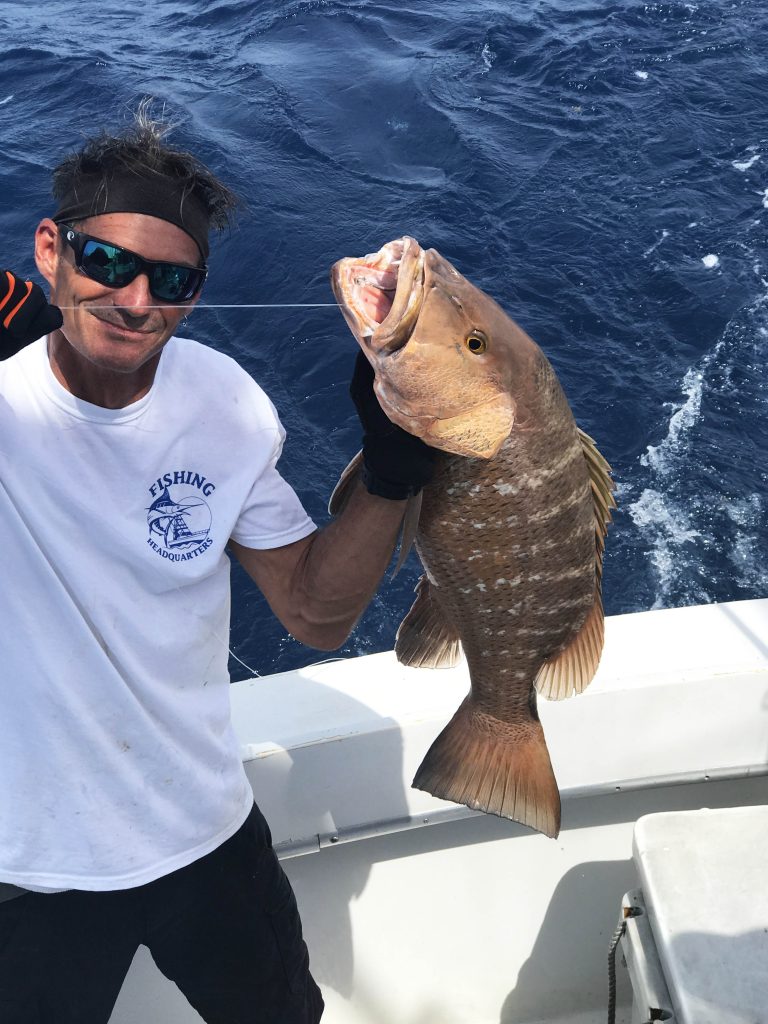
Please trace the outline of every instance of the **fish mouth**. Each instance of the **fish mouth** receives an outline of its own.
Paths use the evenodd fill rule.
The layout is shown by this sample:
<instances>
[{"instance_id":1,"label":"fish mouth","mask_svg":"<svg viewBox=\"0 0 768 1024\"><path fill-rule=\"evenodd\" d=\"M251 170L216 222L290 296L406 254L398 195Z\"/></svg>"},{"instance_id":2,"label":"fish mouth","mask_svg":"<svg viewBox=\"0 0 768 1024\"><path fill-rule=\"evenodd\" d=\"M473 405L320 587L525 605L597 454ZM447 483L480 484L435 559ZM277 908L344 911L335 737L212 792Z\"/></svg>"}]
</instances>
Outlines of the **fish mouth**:
<instances>
[{"instance_id":1,"label":"fish mouth","mask_svg":"<svg viewBox=\"0 0 768 1024\"><path fill-rule=\"evenodd\" d=\"M407 235L383 246L378 252L359 258L347 258L340 260L331 268L331 284L344 316L360 344L380 355L394 354L406 345L416 325L424 299L425 253L417 241Z\"/></svg>"}]
</instances>

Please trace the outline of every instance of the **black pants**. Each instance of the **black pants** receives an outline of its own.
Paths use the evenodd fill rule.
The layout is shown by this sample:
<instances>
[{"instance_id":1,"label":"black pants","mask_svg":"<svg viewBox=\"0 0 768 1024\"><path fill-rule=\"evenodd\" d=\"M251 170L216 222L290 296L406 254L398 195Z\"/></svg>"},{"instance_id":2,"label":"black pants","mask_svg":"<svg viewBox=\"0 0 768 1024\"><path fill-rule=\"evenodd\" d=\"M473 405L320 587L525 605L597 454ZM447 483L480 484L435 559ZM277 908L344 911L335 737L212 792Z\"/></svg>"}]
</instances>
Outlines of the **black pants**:
<instances>
[{"instance_id":1,"label":"black pants","mask_svg":"<svg viewBox=\"0 0 768 1024\"><path fill-rule=\"evenodd\" d=\"M185 868L138 888L98 893L75 890L58 894L28 894L0 903L0 1023L5 1024L106 1024L137 947L145 943L160 971L174 982L208 1024L317 1024L324 1006L319 989L309 973L307 953L293 891L272 850L268 825L256 806L243 827L218 849Z\"/></svg>"}]
</instances>

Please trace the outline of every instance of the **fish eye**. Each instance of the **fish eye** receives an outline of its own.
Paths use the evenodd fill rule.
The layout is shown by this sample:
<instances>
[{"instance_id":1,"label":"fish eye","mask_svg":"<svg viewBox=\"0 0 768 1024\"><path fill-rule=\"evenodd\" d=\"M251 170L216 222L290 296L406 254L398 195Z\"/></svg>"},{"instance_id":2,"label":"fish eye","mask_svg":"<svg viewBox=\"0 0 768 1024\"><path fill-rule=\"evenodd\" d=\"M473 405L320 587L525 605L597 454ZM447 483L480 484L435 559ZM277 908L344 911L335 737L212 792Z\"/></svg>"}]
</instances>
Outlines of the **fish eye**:
<instances>
[{"instance_id":1,"label":"fish eye","mask_svg":"<svg viewBox=\"0 0 768 1024\"><path fill-rule=\"evenodd\" d=\"M473 354L479 355L484 353L487 348L487 338L481 331L472 331L465 340L465 344Z\"/></svg>"}]
</instances>

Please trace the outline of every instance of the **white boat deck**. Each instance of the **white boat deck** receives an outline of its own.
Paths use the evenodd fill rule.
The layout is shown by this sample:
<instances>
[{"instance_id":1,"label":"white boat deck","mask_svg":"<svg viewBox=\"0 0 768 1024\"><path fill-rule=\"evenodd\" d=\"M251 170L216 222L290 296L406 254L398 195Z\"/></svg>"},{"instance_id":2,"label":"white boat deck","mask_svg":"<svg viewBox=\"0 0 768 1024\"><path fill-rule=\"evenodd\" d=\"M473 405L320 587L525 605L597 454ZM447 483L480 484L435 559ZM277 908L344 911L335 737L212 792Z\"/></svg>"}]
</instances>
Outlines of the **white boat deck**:
<instances>
[{"instance_id":1,"label":"white boat deck","mask_svg":"<svg viewBox=\"0 0 768 1024\"><path fill-rule=\"evenodd\" d=\"M504 820L447 804L409 787L416 766L469 687L465 667L442 671L405 669L389 653L311 667L300 671L240 682L232 686L233 712L249 776L296 890L315 974L326 996L328 1024L523 1024L604 1021L607 998L607 949L624 894L639 883L631 856L634 822L653 811L768 803L768 601L750 601L608 618L605 652L597 678L583 696L559 703L540 702L541 715L563 797L563 831L556 842ZM189 1024L200 1019L140 951L110 1024ZM631 995L621 968L619 1024L629 1024Z\"/></svg>"}]
</instances>

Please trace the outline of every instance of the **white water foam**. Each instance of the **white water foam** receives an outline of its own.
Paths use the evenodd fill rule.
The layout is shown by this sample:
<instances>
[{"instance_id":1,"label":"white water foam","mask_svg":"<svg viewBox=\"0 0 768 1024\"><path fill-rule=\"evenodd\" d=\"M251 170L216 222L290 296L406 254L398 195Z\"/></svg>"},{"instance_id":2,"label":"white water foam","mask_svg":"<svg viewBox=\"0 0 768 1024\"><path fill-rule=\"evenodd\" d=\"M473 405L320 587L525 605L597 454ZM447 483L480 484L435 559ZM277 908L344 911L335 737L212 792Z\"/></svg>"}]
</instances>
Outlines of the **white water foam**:
<instances>
[{"instance_id":1,"label":"white water foam","mask_svg":"<svg viewBox=\"0 0 768 1024\"><path fill-rule=\"evenodd\" d=\"M728 515L737 526L744 528L752 526L760 519L762 511L762 497L758 492L747 496L729 503L727 507Z\"/></svg>"},{"instance_id":2,"label":"white water foam","mask_svg":"<svg viewBox=\"0 0 768 1024\"><path fill-rule=\"evenodd\" d=\"M486 71L489 71L492 67L497 55L492 50L487 42L483 46L481 53L481 57L485 66Z\"/></svg>"},{"instance_id":3,"label":"white water foam","mask_svg":"<svg viewBox=\"0 0 768 1024\"><path fill-rule=\"evenodd\" d=\"M682 564L697 560L693 551L685 551L686 546L710 544L711 538L693 525L702 512L702 502L697 509L687 498L685 506L672 496L690 450L693 430L700 419L702 399L707 371L711 363L718 358L725 344L724 335L698 365L690 368L683 378L681 389L686 398L678 407L670 405L673 410L666 435L659 445L650 445L638 461L652 472L650 484L628 508L632 520L645 537L650 549L650 560L657 577L657 587L653 608L667 607L669 597L680 578ZM709 601L708 594L695 584L688 596L699 604Z\"/></svg>"},{"instance_id":4,"label":"white water foam","mask_svg":"<svg viewBox=\"0 0 768 1024\"><path fill-rule=\"evenodd\" d=\"M768 339L768 291L728 324L712 350L686 372L681 384L684 401L668 405L670 415L666 435L658 445L649 445L638 461L647 471L646 480L633 492L640 495L633 503L629 494L625 506L640 535L656 580L653 608L659 608L681 603L707 603L729 592L762 593L768 583L768 553L762 540L768 503L761 492L743 488L743 474L717 455L716 436L724 418L744 419L741 409L760 422L762 413L768 410L768 391L760 384ZM757 477L760 465L759 439L752 455ZM703 423L705 399L715 418ZM737 368L740 384L733 380Z\"/></svg>"},{"instance_id":5,"label":"white water foam","mask_svg":"<svg viewBox=\"0 0 768 1024\"><path fill-rule=\"evenodd\" d=\"M661 237L641 255L645 258L653 252L669 237L670 233L667 229L662 229Z\"/></svg>"},{"instance_id":6,"label":"white water foam","mask_svg":"<svg viewBox=\"0 0 768 1024\"><path fill-rule=\"evenodd\" d=\"M740 499L730 502L726 508L728 515L737 527L733 544L729 553L735 572L736 583L746 588L756 590L764 590L766 581L765 553L760 545L755 544L755 535L764 519L764 497L758 493L753 493Z\"/></svg>"},{"instance_id":7,"label":"white water foam","mask_svg":"<svg viewBox=\"0 0 768 1024\"><path fill-rule=\"evenodd\" d=\"M640 70L636 70L634 73L636 77L642 80L647 80L649 76L648 72Z\"/></svg>"},{"instance_id":8,"label":"white water foam","mask_svg":"<svg viewBox=\"0 0 768 1024\"><path fill-rule=\"evenodd\" d=\"M665 607L666 597L679 574L679 552L682 546L700 539L702 534L693 527L689 517L685 511L658 490L648 487L628 509L633 520L651 542L651 562L656 572L659 584L653 609Z\"/></svg>"},{"instance_id":9,"label":"white water foam","mask_svg":"<svg viewBox=\"0 0 768 1024\"><path fill-rule=\"evenodd\" d=\"M761 154L757 153L744 161L733 161L732 166L737 170L741 172L745 172L755 163L761 159Z\"/></svg>"},{"instance_id":10,"label":"white water foam","mask_svg":"<svg viewBox=\"0 0 768 1024\"><path fill-rule=\"evenodd\" d=\"M679 455L685 446L687 436L699 418L703 386L703 371L692 368L686 373L682 385L683 394L687 395L687 400L675 411L670 420L667 435L659 446L648 446L647 451L640 458L641 465L651 468L662 476L667 474L673 469L669 458Z\"/></svg>"},{"instance_id":11,"label":"white water foam","mask_svg":"<svg viewBox=\"0 0 768 1024\"><path fill-rule=\"evenodd\" d=\"M710 254L703 256L701 261L707 269L711 269L716 268L719 264L719 257L714 254Z\"/></svg>"},{"instance_id":12,"label":"white water foam","mask_svg":"<svg viewBox=\"0 0 768 1024\"><path fill-rule=\"evenodd\" d=\"M8 103L14 98L14 94L11 94L4 98L5 99L0 100L0 106L6 105Z\"/></svg>"}]
</instances>

